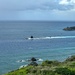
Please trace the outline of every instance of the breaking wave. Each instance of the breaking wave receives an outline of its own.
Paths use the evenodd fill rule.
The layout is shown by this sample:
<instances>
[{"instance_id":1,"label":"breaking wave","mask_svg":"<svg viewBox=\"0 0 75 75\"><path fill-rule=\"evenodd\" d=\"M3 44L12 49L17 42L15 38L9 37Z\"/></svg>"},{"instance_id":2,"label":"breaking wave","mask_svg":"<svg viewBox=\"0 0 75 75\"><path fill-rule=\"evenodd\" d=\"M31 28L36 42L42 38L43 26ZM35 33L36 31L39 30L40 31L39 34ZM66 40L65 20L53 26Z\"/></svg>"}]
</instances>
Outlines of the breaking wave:
<instances>
[{"instance_id":1,"label":"breaking wave","mask_svg":"<svg viewBox=\"0 0 75 75\"><path fill-rule=\"evenodd\" d=\"M41 62L44 60L40 58L39 57L38 61Z\"/></svg>"},{"instance_id":2,"label":"breaking wave","mask_svg":"<svg viewBox=\"0 0 75 75\"><path fill-rule=\"evenodd\" d=\"M24 60L19 60L16 62L20 63L27 62Z\"/></svg>"},{"instance_id":3,"label":"breaking wave","mask_svg":"<svg viewBox=\"0 0 75 75\"><path fill-rule=\"evenodd\" d=\"M22 65L18 68L20 69L27 66L28 65Z\"/></svg>"}]
</instances>

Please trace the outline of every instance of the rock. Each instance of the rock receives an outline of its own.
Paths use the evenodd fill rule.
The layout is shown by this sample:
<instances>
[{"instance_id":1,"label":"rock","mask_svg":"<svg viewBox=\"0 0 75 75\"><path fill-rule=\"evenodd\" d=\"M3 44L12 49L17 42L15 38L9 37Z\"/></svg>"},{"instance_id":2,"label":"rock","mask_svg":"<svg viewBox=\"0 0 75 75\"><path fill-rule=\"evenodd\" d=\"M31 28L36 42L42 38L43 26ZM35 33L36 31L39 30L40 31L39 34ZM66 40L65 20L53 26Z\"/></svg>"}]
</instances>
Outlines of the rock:
<instances>
[{"instance_id":1,"label":"rock","mask_svg":"<svg viewBox=\"0 0 75 75\"><path fill-rule=\"evenodd\" d=\"M38 66L37 62L36 64L37 59L33 57L30 59L31 63L27 65Z\"/></svg>"},{"instance_id":2,"label":"rock","mask_svg":"<svg viewBox=\"0 0 75 75\"><path fill-rule=\"evenodd\" d=\"M66 61L75 61L75 55L72 56L66 59Z\"/></svg>"},{"instance_id":3,"label":"rock","mask_svg":"<svg viewBox=\"0 0 75 75\"><path fill-rule=\"evenodd\" d=\"M31 60L32 61L37 61L36 58L32 57Z\"/></svg>"},{"instance_id":4,"label":"rock","mask_svg":"<svg viewBox=\"0 0 75 75\"><path fill-rule=\"evenodd\" d=\"M63 29L63 30L68 31L74 31L75 30L75 26L71 27L68 27Z\"/></svg>"},{"instance_id":5,"label":"rock","mask_svg":"<svg viewBox=\"0 0 75 75\"><path fill-rule=\"evenodd\" d=\"M35 62L33 61L29 64L27 65L31 66L29 65L33 66L37 66L39 65Z\"/></svg>"}]
</instances>

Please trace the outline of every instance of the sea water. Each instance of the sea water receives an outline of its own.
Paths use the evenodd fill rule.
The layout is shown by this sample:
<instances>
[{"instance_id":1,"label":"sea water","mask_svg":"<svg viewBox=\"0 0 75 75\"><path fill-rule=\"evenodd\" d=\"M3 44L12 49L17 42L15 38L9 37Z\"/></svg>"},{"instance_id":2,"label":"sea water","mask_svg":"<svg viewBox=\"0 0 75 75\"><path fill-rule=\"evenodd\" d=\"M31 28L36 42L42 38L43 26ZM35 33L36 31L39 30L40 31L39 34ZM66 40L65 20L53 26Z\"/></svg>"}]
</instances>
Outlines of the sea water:
<instances>
[{"instance_id":1,"label":"sea water","mask_svg":"<svg viewBox=\"0 0 75 75\"><path fill-rule=\"evenodd\" d=\"M72 55L75 55L75 31L64 31L63 28L68 27L75 26L75 22L59 22L55 21L57 22L45 21L1 21L0 24L0 75L8 72L19 68L20 67L22 67L22 65L26 65L30 62L26 61L32 57L36 57L35 58L39 59L38 63L43 61L44 60L53 60L64 61L64 60ZM29 37L33 36L34 38L32 39Z\"/></svg>"}]
</instances>

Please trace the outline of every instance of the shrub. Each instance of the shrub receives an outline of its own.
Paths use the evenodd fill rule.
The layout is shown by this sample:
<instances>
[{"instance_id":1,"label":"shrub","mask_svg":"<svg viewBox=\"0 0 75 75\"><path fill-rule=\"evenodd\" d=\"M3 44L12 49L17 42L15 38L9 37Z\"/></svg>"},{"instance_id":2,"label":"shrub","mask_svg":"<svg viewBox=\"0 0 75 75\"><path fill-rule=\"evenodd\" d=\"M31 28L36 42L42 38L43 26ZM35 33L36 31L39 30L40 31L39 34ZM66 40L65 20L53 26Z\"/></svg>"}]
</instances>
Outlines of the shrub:
<instances>
[{"instance_id":1,"label":"shrub","mask_svg":"<svg viewBox=\"0 0 75 75\"><path fill-rule=\"evenodd\" d=\"M52 71L48 70L43 70L42 73L42 75L54 75L56 74Z\"/></svg>"},{"instance_id":2,"label":"shrub","mask_svg":"<svg viewBox=\"0 0 75 75\"><path fill-rule=\"evenodd\" d=\"M49 66L54 65L54 66L59 64L59 62L57 61L51 61L47 60L43 62L42 65L43 66Z\"/></svg>"},{"instance_id":3,"label":"shrub","mask_svg":"<svg viewBox=\"0 0 75 75\"><path fill-rule=\"evenodd\" d=\"M75 55L74 55L70 57L65 60L66 61L75 61Z\"/></svg>"},{"instance_id":4,"label":"shrub","mask_svg":"<svg viewBox=\"0 0 75 75\"><path fill-rule=\"evenodd\" d=\"M67 68L56 68L56 71L55 72L62 75L75 75L75 72L70 70Z\"/></svg>"}]
</instances>

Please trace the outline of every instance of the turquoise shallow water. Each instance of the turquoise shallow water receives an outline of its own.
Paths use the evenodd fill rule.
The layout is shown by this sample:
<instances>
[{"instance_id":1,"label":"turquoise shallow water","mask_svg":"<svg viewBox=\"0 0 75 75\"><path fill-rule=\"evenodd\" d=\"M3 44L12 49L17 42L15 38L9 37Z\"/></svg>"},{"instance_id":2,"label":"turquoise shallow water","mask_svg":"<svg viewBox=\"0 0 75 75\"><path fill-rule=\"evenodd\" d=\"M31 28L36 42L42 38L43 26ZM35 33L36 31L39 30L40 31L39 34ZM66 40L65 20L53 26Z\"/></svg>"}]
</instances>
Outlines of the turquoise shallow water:
<instances>
[{"instance_id":1,"label":"turquoise shallow water","mask_svg":"<svg viewBox=\"0 0 75 75\"><path fill-rule=\"evenodd\" d=\"M44 21L46 22L36 21L19 21L15 22L0 22L0 75L15 69L19 68L20 66L28 64L28 63L30 63L25 60L32 58L30 57L35 57L40 59L40 61L48 59L49 60L55 60L64 61L66 58L72 56L70 55L75 55L75 31L64 31L62 30L64 27L73 26L75 25L75 22L50 22ZM32 41L30 38L31 35L35 36L34 37L34 38ZM29 38L30 39L25 39L25 38Z\"/></svg>"}]
</instances>

